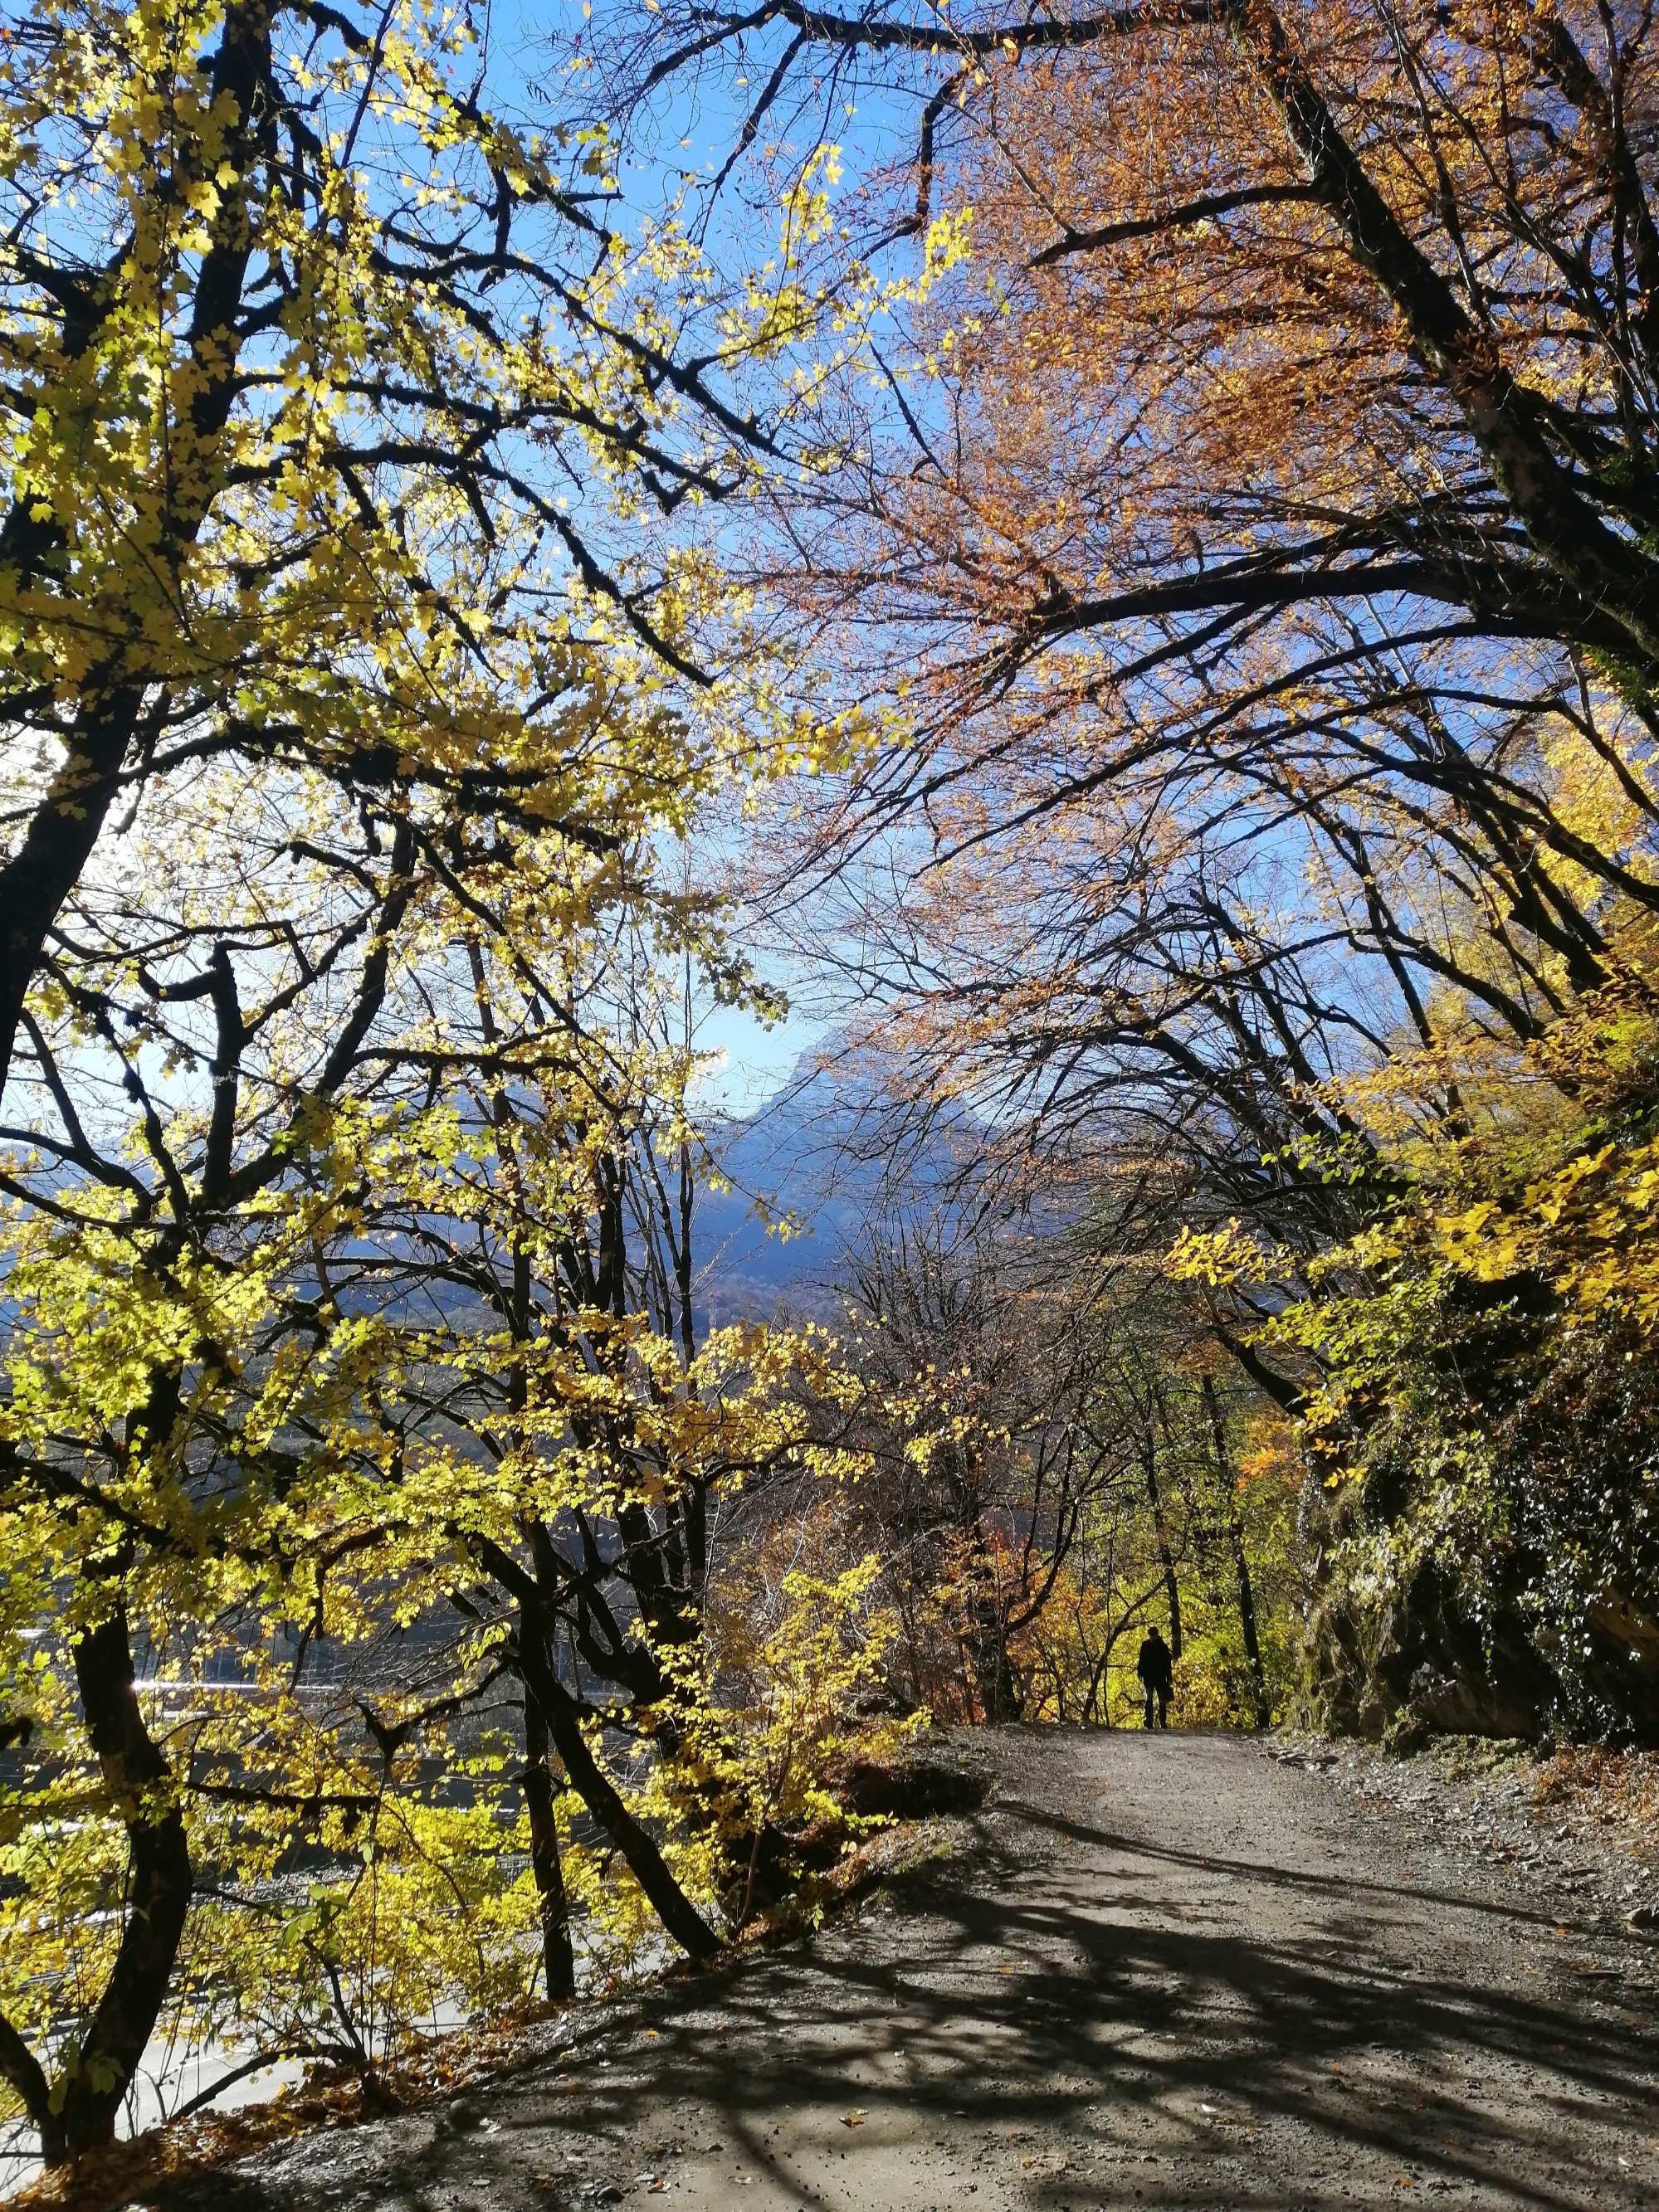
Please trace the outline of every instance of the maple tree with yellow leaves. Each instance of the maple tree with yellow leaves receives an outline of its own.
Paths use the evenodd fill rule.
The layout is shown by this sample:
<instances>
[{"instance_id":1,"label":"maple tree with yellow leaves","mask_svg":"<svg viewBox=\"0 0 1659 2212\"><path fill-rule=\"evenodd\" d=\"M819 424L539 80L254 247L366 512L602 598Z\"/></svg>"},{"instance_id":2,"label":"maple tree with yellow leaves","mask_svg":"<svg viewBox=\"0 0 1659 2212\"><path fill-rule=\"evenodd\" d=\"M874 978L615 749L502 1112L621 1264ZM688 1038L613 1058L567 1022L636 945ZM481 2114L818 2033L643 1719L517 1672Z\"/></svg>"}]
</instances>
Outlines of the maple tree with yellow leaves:
<instances>
[{"instance_id":1,"label":"maple tree with yellow leaves","mask_svg":"<svg viewBox=\"0 0 1659 2212\"><path fill-rule=\"evenodd\" d=\"M695 1056L659 1018L667 986L770 1005L675 854L703 805L800 747L749 667L739 604L672 523L682 506L730 490L744 448L709 366L679 368L673 315L698 257L660 228L636 251L606 225L617 191L599 134L516 131L489 111L477 33L451 10L165 3L128 9L44 3L9 20L0 50L8 498L0 544L10 842L1 869L7 1382L0 1434L0 2079L52 2163L107 2144L151 2055L220 2045L246 2069L296 2055L374 2075L445 2018L572 1992L579 1940L603 1972L658 1929L703 1958L755 1907L757 1854L787 1887L803 1783L856 1726L858 1584L813 1583L744 1649L767 1717L715 1717L710 1516L778 1462L836 1479L789 1408L788 1376L834 1364L811 1337L742 1330L700 1343L690 1305L655 1319L647 1279L667 1158L690 1157ZM817 1703L783 1692L813 1652Z\"/></svg>"}]
</instances>

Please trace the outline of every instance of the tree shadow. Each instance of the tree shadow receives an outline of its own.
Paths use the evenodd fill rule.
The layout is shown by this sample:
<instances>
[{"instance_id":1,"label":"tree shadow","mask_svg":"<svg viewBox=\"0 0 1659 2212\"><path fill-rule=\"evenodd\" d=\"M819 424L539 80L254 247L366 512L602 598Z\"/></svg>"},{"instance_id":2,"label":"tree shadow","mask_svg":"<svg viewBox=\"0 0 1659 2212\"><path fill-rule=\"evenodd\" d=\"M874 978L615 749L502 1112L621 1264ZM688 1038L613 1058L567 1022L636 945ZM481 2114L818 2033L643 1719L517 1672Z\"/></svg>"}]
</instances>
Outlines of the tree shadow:
<instances>
[{"instance_id":1,"label":"tree shadow","mask_svg":"<svg viewBox=\"0 0 1659 2212\"><path fill-rule=\"evenodd\" d=\"M1659 2203L1618 2150L1652 2130L1659 2042L1650 2005L1614 2019L1606 1994L1552 1989L1551 1915L1395 1881L1288 1869L1115 1832L1006 1798L998 1812L1083 1849L1073 1869L1002 1851L996 1822L980 1822L972 1853L903 1881L890 1921L878 1907L820 1939L654 1989L583 2045L424 2114L338 2136L150 2199L169 2212L275 2212L299 2201L320 2208L578 2207L634 2182L641 2160L720 2147L795 2208L845 2203L845 2189L815 2193L779 2116L807 2115L793 2143L823 2144L850 2106L867 2115L845 2171L884 2133L938 2160L939 2206L965 2212L1011 2202L1054 2207L1316 2207L1445 2189L1544 2212L1596 2203ZM1513 1942L1537 1956L1535 1992L1470 1972ZM1073 2145L1067 2169L1046 2176L1019 2169L1018 2137ZM972 2155L979 2191L959 2181Z\"/></svg>"}]
</instances>

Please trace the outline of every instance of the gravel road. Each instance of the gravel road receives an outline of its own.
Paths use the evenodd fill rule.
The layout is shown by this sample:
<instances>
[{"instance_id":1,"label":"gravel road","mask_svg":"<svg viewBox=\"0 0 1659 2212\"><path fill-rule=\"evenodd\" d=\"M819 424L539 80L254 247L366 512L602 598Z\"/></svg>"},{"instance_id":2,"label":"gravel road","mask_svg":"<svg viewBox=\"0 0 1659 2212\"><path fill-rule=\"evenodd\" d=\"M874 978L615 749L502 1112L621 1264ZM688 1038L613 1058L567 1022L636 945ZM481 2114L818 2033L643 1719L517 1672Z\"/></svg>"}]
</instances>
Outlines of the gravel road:
<instances>
[{"instance_id":1,"label":"gravel road","mask_svg":"<svg viewBox=\"0 0 1659 2212\"><path fill-rule=\"evenodd\" d=\"M1443 2198L1475 2208L1659 2207L1659 1951L1575 1890L1573 1869L1500 1843L1469 1793L1413 1781L1400 1806L1367 1753L1310 1768L1238 1737L1002 1730L974 1749L994 1770L993 1803L957 1828L957 1850L815 1938L573 2021L568 2045L494 2085L413 2114L297 2140L149 2201L180 2212L574 2212L662 2195L694 2212L993 2212L993 2208L1328 2207Z\"/></svg>"}]
</instances>

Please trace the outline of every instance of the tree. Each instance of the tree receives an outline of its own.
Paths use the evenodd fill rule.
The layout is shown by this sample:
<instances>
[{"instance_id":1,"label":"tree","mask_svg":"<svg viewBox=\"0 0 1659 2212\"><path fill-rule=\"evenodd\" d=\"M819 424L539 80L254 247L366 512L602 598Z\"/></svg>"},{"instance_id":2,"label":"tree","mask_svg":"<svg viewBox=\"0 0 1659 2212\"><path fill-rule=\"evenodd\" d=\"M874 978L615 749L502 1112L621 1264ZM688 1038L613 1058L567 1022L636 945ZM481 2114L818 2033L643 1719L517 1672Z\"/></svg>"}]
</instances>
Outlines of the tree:
<instances>
[{"instance_id":1,"label":"tree","mask_svg":"<svg viewBox=\"0 0 1659 2212\"><path fill-rule=\"evenodd\" d=\"M563 688L556 639L582 606L544 597L544 652L523 698L434 714L428 680L441 655L463 672L545 591L544 548L575 577L592 621L637 641L667 672L698 676L684 626L697 597L684 563L664 609L643 518L719 489L723 409L701 370L675 367L654 293L686 283L690 264L665 236L634 254L605 227L614 191L602 142L555 124L544 135L514 131L489 111L472 31L440 10L181 1L140 15L91 0L15 14L0 51L4 165L4 517L0 519L0 632L5 639L9 847L0 871L0 1079L10 1062L21 1006L69 894L104 836L156 779L193 760L234 757L252 775L304 764L374 806L411 781L436 805L558 809L559 796L514 739ZM635 503L626 544L585 487L610 480ZM477 544L513 546L481 562Z\"/></svg>"},{"instance_id":2,"label":"tree","mask_svg":"<svg viewBox=\"0 0 1659 2212\"><path fill-rule=\"evenodd\" d=\"M13 1203L4 1524L9 1692L32 1720L30 1771L13 1818L27 1927L46 1944L46 1966L16 1946L13 1995L48 2021L66 1998L73 2028L45 2027L59 2081L9 2025L3 2064L52 2156L74 2155L107 2136L164 2000L192 1895L191 1815L215 1771L236 1801L262 1802L246 1771L269 1767L234 1716L159 1735L137 1678L228 1633L254 1666L275 1625L325 1615L326 1537L317 1517L374 1436L372 1318L333 1302L329 1250L368 1224L375 1171L420 1156L420 1130L453 1126L434 1071L466 1054L433 1050L431 946L488 903L514 860L547 911L571 922L611 876L622 799L584 699L538 732L538 776L601 809L614 829L592 844L555 831L506 843L465 818L434 819L407 785L376 812L349 808L328 780L301 775L246 787L214 763L153 783L123 866L78 902L46 989L26 1012L41 1111L33 1126L9 1130ZM42 1861L39 1847L68 1801L92 1838L114 1820L131 1869L101 1987L65 1984L48 1963L76 1900L53 1889L92 1880L97 1865ZM313 1816L362 1809L362 1783L317 1785ZM619 749L657 785L641 727ZM301 1811L306 1793L278 1771L276 1799ZM447 690L464 715L471 687L451 672Z\"/></svg>"},{"instance_id":3,"label":"tree","mask_svg":"<svg viewBox=\"0 0 1659 2212\"><path fill-rule=\"evenodd\" d=\"M900 1649L910 1703L993 1725L1021 1717L1029 1696L1018 1657L1062 1588L1082 1533L1134 1469L1139 1429L1112 1399L1111 1379L1123 1352L1103 1267L1065 1231L975 1211L966 1198L958 1205L894 1212L849 1264L848 1361L861 1381L847 1433L872 1463L853 1496L849 1541L878 1556L904 1632ZM844 1386L830 1412L837 1432L848 1419Z\"/></svg>"},{"instance_id":4,"label":"tree","mask_svg":"<svg viewBox=\"0 0 1659 2212\"><path fill-rule=\"evenodd\" d=\"M1408 1739L1437 1729L1528 1735L1545 1729L1650 1741L1659 1723L1659 1575L1651 1498L1653 1251L1646 1192L1653 1146L1653 983L1646 962L1586 999L1510 1065L1482 1067L1480 1116L1464 1129L1395 1130L1388 1149L1401 1171L1401 1200L1311 1263L1304 1291L1261 1332L1273 1357L1306 1378L1304 1427L1315 1474L1304 1510L1324 1568L1310 1623L1316 1698L1328 1720ZM1183 1240L1176 1267L1193 1274L1242 1271L1258 1287L1276 1262L1270 1246L1226 1232Z\"/></svg>"},{"instance_id":5,"label":"tree","mask_svg":"<svg viewBox=\"0 0 1659 2212\"><path fill-rule=\"evenodd\" d=\"M1610 1329L1591 1356L1563 1283L1642 1244L1634 1193L1648 1110L1622 1075L1614 1121L1574 1111L1607 1078L1549 1042L1608 992L1644 1000L1656 884L1652 783L1653 58L1644 13L1530 6L1285 8L1219 2L1016 19L988 8L943 21L900 9L667 13L613 59L618 94L737 64L761 91L750 137L785 167L878 85L881 122L909 97L917 126L826 225L819 298L842 314L859 251L914 255L928 276L857 349L810 481L776 488L777 536L756 561L771 589L830 635L847 686L903 732L816 810L813 859L844 887L849 940L948 1072L1048 1139L1160 1164L1195 1231L1236 1242L1237 1265L1197 1270L1221 1336L1284 1405L1318 1421L1327 1379L1343 1402L1355 1541L1441 1542L1400 1503L1427 1497L1449 1419L1458 1452L1506 1455L1518 1405L1570 1404L1631 1346ZM1593 1614L1601 1725L1648 1727L1646 1692L1613 1686L1611 1644L1645 1650L1654 1619L1650 1575L1631 1547L1646 1449L1633 1404L1612 1455L1563 1454L1537 1556L1573 1489L1603 1500L1602 1534L1573 1525L1586 1580L1570 1607L1517 1616L1526 1576L1460 1588L1457 1543L1419 1633L1401 1601L1395 1698L1423 1667L1491 1714L1490 1654L1512 1655L1504 1711L1590 1711L1533 1634L1565 1646ZM1511 1277L1480 1257L1449 1283L1419 1266L1466 1194L1512 1174L1542 1127L1559 1171L1610 1196L1581 1261L1558 1246ZM1359 1336L1381 1357L1411 1312L1422 1322L1423 1394L1340 1384ZM1357 1315L1382 1285L1364 1259L1405 1238L1395 1325ZM1522 1493L1504 1475L1482 1542L1508 1546ZM1467 1386L1463 1341L1503 1365L1501 1390ZM1443 1331L1422 1304L1436 1282L1455 1303ZM1311 1299L1296 1328L1263 1319Z\"/></svg>"},{"instance_id":6,"label":"tree","mask_svg":"<svg viewBox=\"0 0 1659 2212\"><path fill-rule=\"evenodd\" d=\"M1320 1084L1407 1029L1426 1044L1447 988L1481 1021L1526 1037L1608 975L1607 909L1651 911L1654 799L1639 763L1649 735L1644 510L1652 396L1645 330L1647 31L1533 8L1279 10L1240 2L1018 21L771 9L662 18L613 60L616 102L726 61L766 88L751 122L787 161L786 129L877 82L921 105L896 224L890 169L824 234L821 312L844 318L863 240L921 239L927 281L883 301L896 328L854 344L811 474L773 487L782 531L761 573L834 637L848 684L884 703L907 741L878 750L818 823L826 872L896 824L902 874L935 862L876 939L902 990L946 966L1033 1096L1206 1092L1211 1126L1246 1125L1255 1152L1362 1134L1319 1103Z\"/></svg>"},{"instance_id":7,"label":"tree","mask_svg":"<svg viewBox=\"0 0 1659 2212\"><path fill-rule=\"evenodd\" d=\"M766 429L720 399L721 362L757 342L747 325L686 364L676 350L707 304L700 257L671 225L632 250L607 224L617 193L601 136L514 131L490 112L474 31L434 10L178 5L136 16L85 5L26 11L4 33L9 514L0 530L13 843L0 869L9 1305L1 1531L9 1928L0 2068L55 2159L106 2141L162 2007L373 2068L438 2000L496 2005L522 1978L522 1938L537 1926L550 1989L570 1984L569 1899L626 1923L644 1897L696 1956L718 1947L709 1843L743 1792L742 1743L707 1728L697 1518L714 1483L799 1447L773 1406L788 1348L659 1340L631 1303L624 1218L683 1111L689 1055L646 1048L622 1012L642 972L740 996L751 988L708 900L660 863L734 765L763 775L776 705L748 668L741 609L676 517L733 489ZM562 1801L576 1792L628 1874L571 1839ZM337 1872L297 1916L281 1903L308 1853ZM528 1875L507 1875L496 1813L524 1819ZM411 1686L386 1671L399 1635L424 1653ZM431 1898L448 1893L467 1937L438 1934ZM246 1681L221 1692L204 1675L216 1650ZM495 1709L517 1690L522 1741ZM51 1851L66 1817L85 1849Z\"/></svg>"},{"instance_id":8,"label":"tree","mask_svg":"<svg viewBox=\"0 0 1659 2212\"><path fill-rule=\"evenodd\" d=\"M1022 518L1029 527L1048 504L1054 542L1047 562L989 528L964 536L955 567L972 605L1005 592L997 618L1017 661L1109 624L1133 647L1141 621L1193 613L1242 638L1255 611L1402 599L1458 608L1484 636L1527 635L1634 664L1650 665L1655 579L1643 550L1659 237L1646 199L1647 25L1544 7L1278 9L1263 0L1155 0L1108 13L1001 18L991 7L949 23L893 5L846 16L782 4L661 18L612 61L617 105L678 74L730 64L765 85L742 143L777 126L781 102L834 116L860 84L890 77L922 103L905 235L925 228L941 185L969 200L992 311L1008 302L1040 363L1070 356L1082 386L1116 408L1121 440L1071 490L1072 529L1058 526L1059 476ZM1095 495L1131 454L1142 497L1115 512ZM926 402L913 419L921 484L953 483L928 449ZM1567 398L1551 364L1559 344L1583 372ZM994 326L960 325L952 341L1001 343ZM1029 309L1063 310L1043 337ZM782 55L763 78L760 50Z\"/></svg>"},{"instance_id":9,"label":"tree","mask_svg":"<svg viewBox=\"0 0 1659 2212\"><path fill-rule=\"evenodd\" d=\"M658 880L658 854L701 770L683 730L592 650L562 647L590 680L535 732L536 759L562 794L559 827L526 832L511 809L436 817L412 781L372 813L314 775L246 786L215 762L151 787L120 864L75 892L64 947L27 1012L40 1087L33 1123L12 1129L0 1609L6 1705L28 1728L4 1797L4 2073L55 2160L106 2142L164 2005L191 2036L256 2037L258 2057L320 2051L372 2074L445 2002L490 2009L524 1994L530 1929L551 1992L570 1993L573 1901L626 1949L647 1911L696 1958L720 1948L722 1909L748 1911L766 1821L793 1815L867 1662L819 1681L811 1724L714 1711L720 1647L705 1626L711 1500L775 1468L824 1468L783 1384L801 1367L830 1387L825 1348L741 1330L704 1346L657 1333L633 1302L623 1229L627 1187L663 1121L683 1120L689 1055L644 1049L618 1011L661 951L677 982L705 951L727 985L732 959L696 900ZM765 1650L820 1644L856 1594L805 1586ZM579 1800L605 1844L576 1843L559 1797ZM604 841L572 832L577 799L610 825ZM755 1780L791 1742L789 1788ZM518 1742L498 1708L513 1686L525 1713Z\"/></svg>"}]
</instances>

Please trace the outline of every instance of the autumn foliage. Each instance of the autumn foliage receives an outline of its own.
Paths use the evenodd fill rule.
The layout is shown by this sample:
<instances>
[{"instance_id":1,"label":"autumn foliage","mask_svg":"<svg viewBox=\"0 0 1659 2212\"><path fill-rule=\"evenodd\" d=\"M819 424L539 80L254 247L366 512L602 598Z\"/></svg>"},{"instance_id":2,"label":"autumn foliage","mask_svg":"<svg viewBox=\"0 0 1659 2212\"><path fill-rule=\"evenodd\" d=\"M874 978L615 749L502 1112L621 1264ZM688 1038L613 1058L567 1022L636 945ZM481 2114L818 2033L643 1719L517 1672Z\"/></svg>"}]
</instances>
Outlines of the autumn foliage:
<instances>
[{"instance_id":1,"label":"autumn foliage","mask_svg":"<svg viewBox=\"0 0 1659 2212\"><path fill-rule=\"evenodd\" d=\"M505 100L472 19L430 9L38 0L0 31L6 845L0 859L5 1396L0 1407L0 2080L50 2160L107 2145L141 2075L186 2048L380 2073L448 2024L570 1996L670 1954L711 1959L866 1831L847 1778L940 1723L1135 1721L1135 1648L1155 1620L1175 1650L1177 1718L1249 1728L1293 1715L1403 1741L1433 1728L1651 1741L1659 1731L1659 98L1649 15L1638 7L1153 0L1120 8L616 6ZM885 1194L836 1267L833 1311L707 1326L697 1208L720 1161L693 1014L714 1004L775 1017L778 959L828 988L887 1071ZM672 156L690 112L743 118L704 167ZM944 1130L951 1173L906 1182L907 1143Z\"/></svg>"},{"instance_id":2,"label":"autumn foliage","mask_svg":"<svg viewBox=\"0 0 1659 2212\"><path fill-rule=\"evenodd\" d=\"M1376 1733L1440 1727L1653 1732L1659 1656L1648 1391L1654 787L1655 63L1644 12L1534 4L1414 7L1153 3L1114 10L811 10L676 11L600 46L617 106L671 76L745 85L757 161L783 175L826 135L860 148L816 294L825 323L863 316L811 473L775 484L755 572L832 650L841 690L890 736L805 805L793 849L817 864L918 1095L976 1102L1011 1155L1098 1186L1109 1250L1132 1228L1217 1344L1302 1436L1312 1709ZM923 273L908 289L882 289L894 263Z\"/></svg>"}]
</instances>

